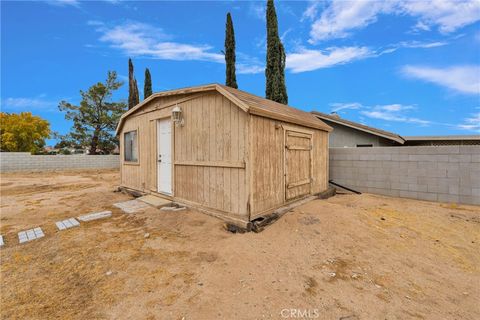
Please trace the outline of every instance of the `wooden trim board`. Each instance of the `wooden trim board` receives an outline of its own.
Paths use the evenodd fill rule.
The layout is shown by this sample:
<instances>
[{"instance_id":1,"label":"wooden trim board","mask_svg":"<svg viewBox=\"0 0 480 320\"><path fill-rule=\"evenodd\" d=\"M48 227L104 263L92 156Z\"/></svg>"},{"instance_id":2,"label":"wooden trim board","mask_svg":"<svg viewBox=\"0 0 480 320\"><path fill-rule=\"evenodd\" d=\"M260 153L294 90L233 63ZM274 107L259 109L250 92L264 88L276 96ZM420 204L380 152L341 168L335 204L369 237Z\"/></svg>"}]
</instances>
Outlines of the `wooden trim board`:
<instances>
[{"instance_id":1,"label":"wooden trim board","mask_svg":"<svg viewBox=\"0 0 480 320\"><path fill-rule=\"evenodd\" d=\"M243 161L237 161L239 162L233 161L175 161L174 163L175 165L190 166L214 167L235 168L245 168L245 162Z\"/></svg>"}]
</instances>

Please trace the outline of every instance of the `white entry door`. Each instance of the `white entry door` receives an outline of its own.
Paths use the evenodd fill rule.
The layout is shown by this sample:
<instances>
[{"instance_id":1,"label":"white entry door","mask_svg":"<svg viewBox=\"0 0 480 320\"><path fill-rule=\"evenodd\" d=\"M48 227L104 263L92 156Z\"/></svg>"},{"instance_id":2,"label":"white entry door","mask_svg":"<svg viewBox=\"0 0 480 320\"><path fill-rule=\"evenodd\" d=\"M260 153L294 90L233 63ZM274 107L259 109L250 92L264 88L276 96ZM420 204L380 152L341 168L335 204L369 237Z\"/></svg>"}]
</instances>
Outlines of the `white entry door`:
<instances>
[{"instance_id":1,"label":"white entry door","mask_svg":"<svg viewBox=\"0 0 480 320\"><path fill-rule=\"evenodd\" d=\"M171 130L171 118L157 120L157 184L158 192L167 194L172 195L172 173Z\"/></svg>"}]
</instances>

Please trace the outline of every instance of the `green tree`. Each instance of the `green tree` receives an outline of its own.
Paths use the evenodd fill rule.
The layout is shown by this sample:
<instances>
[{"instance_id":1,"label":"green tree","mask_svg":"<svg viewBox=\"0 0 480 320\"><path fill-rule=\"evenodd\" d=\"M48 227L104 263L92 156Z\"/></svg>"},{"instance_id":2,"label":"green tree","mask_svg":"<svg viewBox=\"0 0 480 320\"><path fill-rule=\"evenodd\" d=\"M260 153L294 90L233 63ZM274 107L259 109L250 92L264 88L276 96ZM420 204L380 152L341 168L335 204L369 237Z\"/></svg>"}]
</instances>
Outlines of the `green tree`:
<instances>
[{"instance_id":1,"label":"green tree","mask_svg":"<svg viewBox=\"0 0 480 320\"><path fill-rule=\"evenodd\" d=\"M72 154L70 150L67 148L61 148L58 153L64 155L70 155Z\"/></svg>"},{"instance_id":2,"label":"green tree","mask_svg":"<svg viewBox=\"0 0 480 320\"><path fill-rule=\"evenodd\" d=\"M265 72L266 78L266 98L280 103L287 104L288 102L288 98L285 80L285 51L278 34L278 22L273 0L268 0L267 5L266 17L267 29L267 47L266 68Z\"/></svg>"},{"instance_id":3,"label":"green tree","mask_svg":"<svg viewBox=\"0 0 480 320\"><path fill-rule=\"evenodd\" d=\"M225 50L226 72L226 85L233 88L238 88L236 77L235 60L236 62L235 47L235 40L234 29L231 14L227 13L226 27L225 40Z\"/></svg>"},{"instance_id":4,"label":"green tree","mask_svg":"<svg viewBox=\"0 0 480 320\"><path fill-rule=\"evenodd\" d=\"M152 96L152 87L151 76L150 72L148 68L146 68L145 72L144 91L144 99L148 98L151 94Z\"/></svg>"},{"instance_id":5,"label":"green tree","mask_svg":"<svg viewBox=\"0 0 480 320\"><path fill-rule=\"evenodd\" d=\"M129 92L128 105L128 109L130 109L137 105L139 102L139 94L138 89L137 82L134 76L134 67L131 59L129 57Z\"/></svg>"},{"instance_id":6,"label":"green tree","mask_svg":"<svg viewBox=\"0 0 480 320\"><path fill-rule=\"evenodd\" d=\"M66 112L65 119L73 121L73 127L70 133L63 140L72 141L76 144L82 146L89 147L90 154L97 154L97 150L101 150L104 153L110 153L115 147L118 142L114 132L120 117L126 110L126 105L122 102L110 102L113 92L121 87L123 83L117 80L117 73L109 70L107 80L103 83L99 82L90 87L87 91L80 91L82 99L79 106L74 105L65 101L61 101L59 105L60 111Z\"/></svg>"},{"instance_id":7,"label":"green tree","mask_svg":"<svg viewBox=\"0 0 480 320\"><path fill-rule=\"evenodd\" d=\"M72 140L70 136L66 136L58 134L59 133L54 133L53 138L60 140L54 146L54 148L58 149L71 148L79 149L83 147L77 143L78 142Z\"/></svg>"},{"instance_id":8,"label":"green tree","mask_svg":"<svg viewBox=\"0 0 480 320\"><path fill-rule=\"evenodd\" d=\"M55 144L54 147L54 148L59 149L68 148L72 146L72 143L66 140L61 140Z\"/></svg>"},{"instance_id":9,"label":"green tree","mask_svg":"<svg viewBox=\"0 0 480 320\"><path fill-rule=\"evenodd\" d=\"M33 116L31 112L22 112L18 114L14 113L8 113L0 112L0 147L1 151L14 152L26 152L37 153L41 151L45 145L45 139L49 138L51 132L49 122L37 116Z\"/></svg>"}]
</instances>

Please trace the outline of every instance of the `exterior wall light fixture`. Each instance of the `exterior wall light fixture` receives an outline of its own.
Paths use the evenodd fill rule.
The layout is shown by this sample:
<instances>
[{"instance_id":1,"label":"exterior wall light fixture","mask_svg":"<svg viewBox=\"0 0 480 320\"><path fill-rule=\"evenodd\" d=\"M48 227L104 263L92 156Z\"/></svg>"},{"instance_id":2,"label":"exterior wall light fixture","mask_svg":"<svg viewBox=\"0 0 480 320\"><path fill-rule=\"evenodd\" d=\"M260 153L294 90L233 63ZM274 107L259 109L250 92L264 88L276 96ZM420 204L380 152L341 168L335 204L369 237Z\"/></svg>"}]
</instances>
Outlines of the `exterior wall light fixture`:
<instances>
[{"instance_id":1,"label":"exterior wall light fixture","mask_svg":"<svg viewBox=\"0 0 480 320\"><path fill-rule=\"evenodd\" d=\"M184 121L182 113L182 109L177 105L173 108L172 113L172 119L176 126L182 126L184 125Z\"/></svg>"}]
</instances>

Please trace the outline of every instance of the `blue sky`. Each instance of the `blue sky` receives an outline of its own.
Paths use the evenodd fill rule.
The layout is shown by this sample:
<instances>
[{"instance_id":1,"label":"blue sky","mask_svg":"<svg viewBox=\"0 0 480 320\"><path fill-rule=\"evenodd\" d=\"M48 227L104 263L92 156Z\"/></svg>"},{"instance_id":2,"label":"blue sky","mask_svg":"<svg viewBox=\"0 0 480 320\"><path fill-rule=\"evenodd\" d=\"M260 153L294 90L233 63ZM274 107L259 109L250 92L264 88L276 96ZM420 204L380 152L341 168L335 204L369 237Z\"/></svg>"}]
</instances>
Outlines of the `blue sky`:
<instances>
[{"instance_id":1,"label":"blue sky","mask_svg":"<svg viewBox=\"0 0 480 320\"><path fill-rule=\"evenodd\" d=\"M308 111L337 112L344 118L405 135L480 134L480 1L363 1L276 1L280 32L287 52L286 79L290 105ZM224 81L224 62L222 54L226 12L232 12L237 46L237 80L241 89L264 97L265 25L265 1L126 2L122 1L82 1L69 0L27 2L1 1L1 110L9 112L30 111L49 120L54 131L67 133L71 125L57 107L60 100L79 103L79 91L105 79L108 70L116 70L123 81L128 79L128 57L132 57L142 97L145 67L151 70L154 91ZM114 98L126 100L129 91L125 84Z\"/></svg>"}]
</instances>

